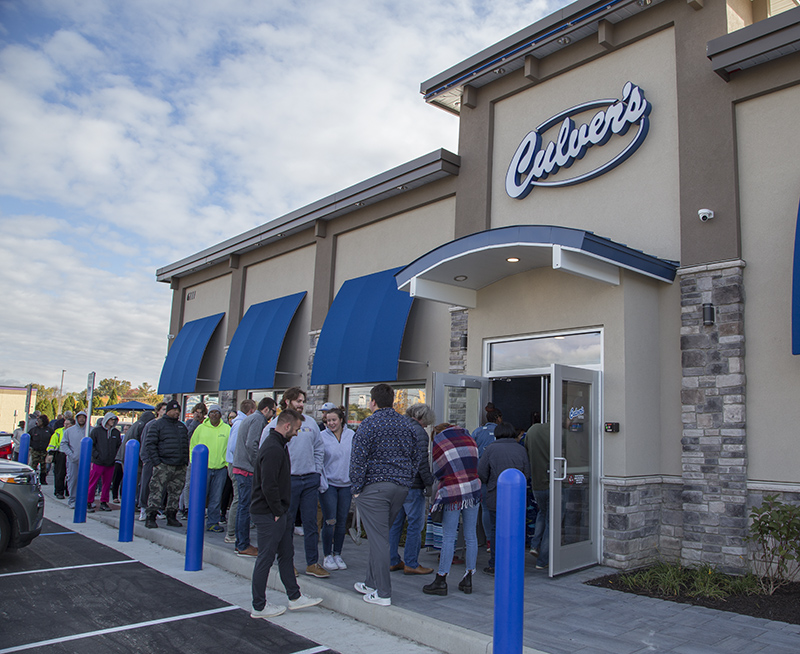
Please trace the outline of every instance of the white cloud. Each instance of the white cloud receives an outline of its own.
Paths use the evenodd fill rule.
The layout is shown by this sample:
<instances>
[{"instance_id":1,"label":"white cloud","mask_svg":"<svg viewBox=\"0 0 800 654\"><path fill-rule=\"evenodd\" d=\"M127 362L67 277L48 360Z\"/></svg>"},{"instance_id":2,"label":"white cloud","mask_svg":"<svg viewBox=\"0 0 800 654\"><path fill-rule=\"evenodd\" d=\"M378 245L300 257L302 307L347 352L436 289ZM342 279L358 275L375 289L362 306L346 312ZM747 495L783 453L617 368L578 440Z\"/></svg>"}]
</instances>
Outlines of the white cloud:
<instances>
[{"instance_id":1,"label":"white cloud","mask_svg":"<svg viewBox=\"0 0 800 654\"><path fill-rule=\"evenodd\" d=\"M132 0L122 3L99 0L21 0L4 4L0 16L0 98L0 238L4 266L0 278L14 312L0 319L0 335L14 353L0 361L0 379L57 383L62 368L107 367L108 375L156 384L166 346L170 291L153 280L155 269L441 146L456 152L458 119L424 104L418 84L532 22L558 6L540 1L499 0L490 4L466 0L397 2L348 0L335 3L192 0Z\"/></svg>"}]
</instances>

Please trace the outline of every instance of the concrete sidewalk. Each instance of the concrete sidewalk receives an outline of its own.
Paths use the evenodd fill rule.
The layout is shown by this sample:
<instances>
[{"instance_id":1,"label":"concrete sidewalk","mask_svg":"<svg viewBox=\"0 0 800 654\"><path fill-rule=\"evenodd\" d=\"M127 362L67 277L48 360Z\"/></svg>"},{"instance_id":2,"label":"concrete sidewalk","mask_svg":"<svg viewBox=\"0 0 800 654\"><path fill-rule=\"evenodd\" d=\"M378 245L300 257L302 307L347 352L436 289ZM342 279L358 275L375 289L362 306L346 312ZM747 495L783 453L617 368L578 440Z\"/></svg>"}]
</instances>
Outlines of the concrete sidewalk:
<instances>
[{"instance_id":1,"label":"concrete sidewalk","mask_svg":"<svg viewBox=\"0 0 800 654\"><path fill-rule=\"evenodd\" d=\"M614 572L610 568L596 567L550 579L543 571L535 571L529 556L525 590L524 646L526 654L587 654L591 653L632 654L655 652L682 654L717 654L746 653L795 654L800 651L800 626L670 602L584 585L584 581ZM349 568L344 571L333 571L327 580L306 576L302 538L295 536L295 560L303 593L324 597L323 606L389 632L445 652L456 654L485 654L492 651L494 579L480 572L489 556L481 550L472 595L465 595L456 589L465 566L453 566L448 580L449 596L443 597L425 595L421 589L433 576L407 576L399 572L392 574L393 590L392 607L367 605L353 589L353 584L364 579L368 547L366 540L358 547L348 536L342 555ZM224 543L224 535L205 532L204 562L250 579L254 560L236 556L231 545ZM145 538L177 552L185 552L185 528L166 528L162 519L158 529L146 530L143 523L135 521L134 538ZM118 527L119 510L94 514L87 517ZM422 551L419 563L435 569L438 554ZM282 591L276 568L270 576L270 587ZM67 504L48 496L47 504Z\"/></svg>"}]
</instances>

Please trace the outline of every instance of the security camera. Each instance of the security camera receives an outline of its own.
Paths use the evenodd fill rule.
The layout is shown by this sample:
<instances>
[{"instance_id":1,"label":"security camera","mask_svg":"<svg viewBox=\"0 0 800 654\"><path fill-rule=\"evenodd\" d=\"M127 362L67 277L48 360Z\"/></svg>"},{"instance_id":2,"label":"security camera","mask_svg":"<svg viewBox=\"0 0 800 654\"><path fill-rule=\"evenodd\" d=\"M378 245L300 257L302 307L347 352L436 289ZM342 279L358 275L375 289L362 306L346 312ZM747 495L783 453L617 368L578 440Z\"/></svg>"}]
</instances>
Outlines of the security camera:
<instances>
[{"instance_id":1,"label":"security camera","mask_svg":"<svg viewBox=\"0 0 800 654\"><path fill-rule=\"evenodd\" d=\"M700 209L698 212L698 216L701 221L706 222L714 218L714 211L709 209Z\"/></svg>"}]
</instances>

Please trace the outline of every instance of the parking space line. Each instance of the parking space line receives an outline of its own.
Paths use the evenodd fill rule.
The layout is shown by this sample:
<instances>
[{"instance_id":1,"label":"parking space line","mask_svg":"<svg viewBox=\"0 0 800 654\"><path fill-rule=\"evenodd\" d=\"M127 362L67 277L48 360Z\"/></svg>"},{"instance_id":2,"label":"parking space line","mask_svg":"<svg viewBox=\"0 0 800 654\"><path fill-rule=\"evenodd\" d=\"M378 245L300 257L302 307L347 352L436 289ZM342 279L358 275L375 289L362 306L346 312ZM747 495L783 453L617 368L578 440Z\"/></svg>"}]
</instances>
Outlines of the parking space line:
<instances>
[{"instance_id":1,"label":"parking space line","mask_svg":"<svg viewBox=\"0 0 800 654\"><path fill-rule=\"evenodd\" d=\"M239 609L240 607L231 605L225 607L204 611L126 625L78 634L50 639L4 649L0 649L0 654L6 654L56 644L98 636L179 621L221 613ZM305 650L309 652L317 650Z\"/></svg>"},{"instance_id":2,"label":"parking space line","mask_svg":"<svg viewBox=\"0 0 800 654\"><path fill-rule=\"evenodd\" d=\"M292 653L293 654L318 654L323 652L327 652L331 651L329 647L321 646L311 648Z\"/></svg>"},{"instance_id":3,"label":"parking space line","mask_svg":"<svg viewBox=\"0 0 800 654\"><path fill-rule=\"evenodd\" d=\"M72 570L80 569L132 563L138 563L139 561L132 559L127 560L100 563L61 567L32 570L22 571L7 573L1 573L0 578L22 575L45 573L57 571Z\"/></svg>"},{"instance_id":4,"label":"parking space line","mask_svg":"<svg viewBox=\"0 0 800 654\"><path fill-rule=\"evenodd\" d=\"M39 537L49 536L64 535L69 535L76 534L79 532L71 531L67 531L65 532L55 532L41 533L40 532Z\"/></svg>"}]
</instances>

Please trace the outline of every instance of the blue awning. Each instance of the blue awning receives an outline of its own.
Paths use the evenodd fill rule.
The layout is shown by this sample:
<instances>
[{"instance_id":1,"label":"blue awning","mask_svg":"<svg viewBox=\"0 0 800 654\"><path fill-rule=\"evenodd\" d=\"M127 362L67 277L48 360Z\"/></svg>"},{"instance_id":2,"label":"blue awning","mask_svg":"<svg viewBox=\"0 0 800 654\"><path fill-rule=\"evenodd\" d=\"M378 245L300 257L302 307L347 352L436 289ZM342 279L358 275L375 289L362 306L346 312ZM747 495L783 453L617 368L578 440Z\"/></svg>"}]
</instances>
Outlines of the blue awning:
<instances>
[{"instance_id":1,"label":"blue awning","mask_svg":"<svg viewBox=\"0 0 800 654\"><path fill-rule=\"evenodd\" d=\"M476 307L477 291L506 277L537 268L550 267L591 279L615 285L620 283L619 269L623 268L666 282L673 282L679 263L653 256L581 229L544 225L517 225L478 232L439 246L403 268L396 276L398 288L409 291L411 296L470 307Z\"/></svg>"},{"instance_id":2,"label":"blue awning","mask_svg":"<svg viewBox=\"0 0 800 654\"><path fill-rule=\"evenodd\" d=\"M196 388L197 377L201 362L209 341L225 313L220 313L185 323L181 329L168 353L161 373L157 393L162 394L172 394L194 392Z\"/></svg>"},{"instance_id":3,"label":"blue awning","mask_svg":"<svg viewBox=\"0 0 800 654\"><path fill-rule=\"evenodd\" d=\"M792 354L796 355L800 354L800 207L799 205L796 228L793 265L792 286L792 323L791 327L792 333Z\"/></svg>"},{"instance_id":4,"label":"blue awning","mask_svg":"<svg viewBox=\"0 0 800 654\"><path fill-rule=\"evenodd\" d=\"M397 268L349 280L342 285L331 306L326 318L318 341L311 378L311 385L351 383L373 383L397 380L399 356L406 324L413 300L408 293L398 290L394 276L401 268Z\"/></svg>"},{"instance_id":5,"label":"blue awning","mask_svg":"<svg viewBox=\"0 0 800 654\"><path fill-rule=\"evenodd\" d=\"M269 388L274 386L277 363L288 328L306 292L295 294L253 305L248 310L237 328L229 347L221 373L219 390L235 390Z\"/></svg>"}]
</instances>

